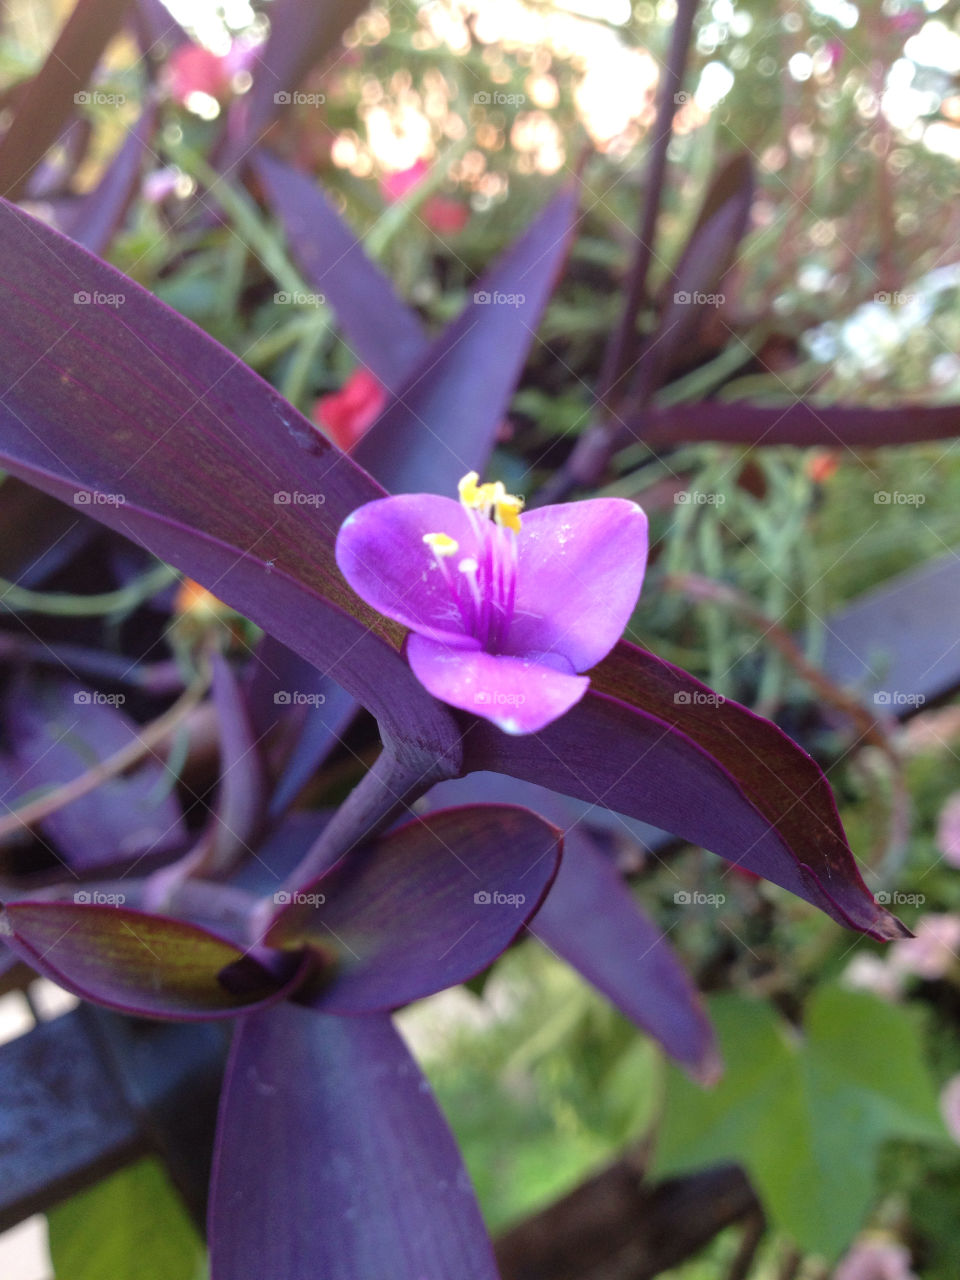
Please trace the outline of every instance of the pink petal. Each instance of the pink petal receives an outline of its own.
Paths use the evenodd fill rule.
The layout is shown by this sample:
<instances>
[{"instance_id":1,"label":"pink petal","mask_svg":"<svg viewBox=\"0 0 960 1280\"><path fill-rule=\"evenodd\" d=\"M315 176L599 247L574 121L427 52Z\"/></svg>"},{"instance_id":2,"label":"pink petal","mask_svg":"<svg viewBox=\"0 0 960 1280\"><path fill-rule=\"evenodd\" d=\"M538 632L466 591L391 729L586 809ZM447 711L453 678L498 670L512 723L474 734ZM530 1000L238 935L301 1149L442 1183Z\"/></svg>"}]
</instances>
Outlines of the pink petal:
<instances>
[{"instance_id":1,"label":"pink petal","mask_svg":"<svg viewBox=\"0 0 960 1280\"><path fill-rule=\"evenodd\" d=\"M446 703L491 721L507 734L536 733L561 716L580 700L589 685L588 679L527 658L491 655L481 650L466 650L415 633L408 638L407 656L414 674L432 695Z\"/></svg>"},{"instance_id":2,"label":"pink petal","mask_svg":"<svg viewBox=\"0 0 960 1280\"><path fill-rule=\"evenodd\" d=\"M444 577L422 535L439 531L457 540L460 551L447 562L449 576L466 604L466 584L455 565L463 556L477 556L477 538L460 503L442 496L411 494L385 498L364 505L348 517L340 529L335 547L338 566L354 591L379 612L428 637L469 648L477 648L479 642L466 633L466 627Z\"/></svg>"},{"instance_id":3,"label":"pink petal","mask_svg":"<svg viewBox=\"0 0 960 1280\"><path fill-rule=\"evenodd\" d=\"M623 633L633 611L642 584L647 558L647 518L639 506L621 499L594 499L536 509L522 515L515 613L505 648L513 655L552 652L563 656L575 671L588 670L605 657Z\"/></svg>"}]
</instances>

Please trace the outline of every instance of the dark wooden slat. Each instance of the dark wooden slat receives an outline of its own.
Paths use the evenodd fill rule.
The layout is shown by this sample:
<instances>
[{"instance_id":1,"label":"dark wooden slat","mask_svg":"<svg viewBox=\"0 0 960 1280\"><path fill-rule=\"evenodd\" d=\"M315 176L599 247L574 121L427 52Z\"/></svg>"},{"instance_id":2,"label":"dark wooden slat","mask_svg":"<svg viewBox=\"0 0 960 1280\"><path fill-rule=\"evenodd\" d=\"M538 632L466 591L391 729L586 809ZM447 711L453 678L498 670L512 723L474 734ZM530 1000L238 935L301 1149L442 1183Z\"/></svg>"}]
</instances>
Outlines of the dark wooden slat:
<instances>
[{"instance_id":1,"label":"dark wooden slat","mask_svg":"<svg viewBox=\"0 0 960 1280\"><path fill-rule=\"evenodd\" d=\"M503 1280L647 1280L697 1254L718 1232L735 1223L757 1218L760 1212L756 1196L738 1166L724 1165L657 1183L642 1182L641 1172L628 1161L619 1161L585 1182L559 1201L515 1226L496 1242L496 1257Z\"/></svg>"},{"instance_id":2,"label":"dark wooden slat","mask_svg":"<svg viewBox=\"0 0 960 1280\"><path fill-rule=\"evenodd\" d=\"M125 1102L98 1046L90 1036L82 1010L46 1023L1 1048L0 1061L0 1231L123 1166L144 1147L142 1125L134 1110Z\"/></svg>"}]
</instances>

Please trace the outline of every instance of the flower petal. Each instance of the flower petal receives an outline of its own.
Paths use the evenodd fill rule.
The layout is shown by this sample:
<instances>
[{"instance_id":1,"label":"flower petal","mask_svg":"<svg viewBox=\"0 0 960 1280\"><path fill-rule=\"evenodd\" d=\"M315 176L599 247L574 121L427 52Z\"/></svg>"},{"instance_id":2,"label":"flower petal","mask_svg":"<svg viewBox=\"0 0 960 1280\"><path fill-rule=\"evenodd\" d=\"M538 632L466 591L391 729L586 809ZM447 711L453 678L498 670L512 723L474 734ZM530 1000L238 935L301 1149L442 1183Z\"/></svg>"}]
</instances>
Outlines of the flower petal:
<instances>
[{"instance_id":1,"label":"flower petal","mask_svg":"<svg viewBox=\"0 0 960 1280\"><path fill-rule=\"evenodd\" d=\"M467 650L413 633L407 642L407 656L414 674L432 695L444 702L491 721L507 734L534 734L561 716L580 700L589 685L588 679L530 659L493 655L480 650Z\"/></svg>"},{"instance_id":2,"label":"flower petal","mask_svg":"<svg viewBox=\"0 0 960 1280\"><path fill-rule=\"evenodd\" d=\"M517 655L553 652L564 656L575 671L586 671L606 656L623 633L639 594L647 559L647 519L640 506L622 499L589 499L578 503L550 506L523 513L520 537L515 613L507 641L508 652Z\"/></svg>"},{"instance_id":3,"label":"flower petal","mask_svg":"<svg viewBox=\"0 0 960 1280\"><path fill-rule=\"evenodd\" d=\"M449 578L465 607L468 601L466 584L455 566L460 558L478 555L476 535L465 510L453 499L427 494L407 494L376 500L359 508L344 521L336 542L337 565L352 588L364 601L383 614L424 635L452 644L475 648L478 642L466 634L466 626L444 577L423 537L427 533L446 533L458 543L459 551L448 563Z\"/></svg>"}]
</instances>

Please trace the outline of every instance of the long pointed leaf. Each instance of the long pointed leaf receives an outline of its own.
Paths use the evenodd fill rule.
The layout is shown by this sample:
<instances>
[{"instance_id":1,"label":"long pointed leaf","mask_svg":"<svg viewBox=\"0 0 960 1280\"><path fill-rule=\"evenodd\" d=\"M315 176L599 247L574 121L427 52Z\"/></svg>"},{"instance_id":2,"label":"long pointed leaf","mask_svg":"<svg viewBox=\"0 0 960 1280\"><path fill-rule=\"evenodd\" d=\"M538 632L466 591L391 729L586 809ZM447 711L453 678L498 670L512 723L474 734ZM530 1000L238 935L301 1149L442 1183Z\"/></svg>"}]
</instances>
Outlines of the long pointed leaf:
<instances>
[{"instance_id":1,"label":"long pointed leaf","mask_svg":"<svg viewBox=\"0 0 960 1280\"><path fill-rule=\"evenodd\" d=\"M330 204L318 183L259 148L252 158L252 168L265 189L269 204L280 220L303 276L331 303L350 346L360 360L390 391L399 391L415 366L424 358L429 345L416 312L399 299L391 282L365 254L363 245Z\"/></svg>"},{"instance_id":2,"label":"long pointed leaf","mask_svg":"<svg viewBox=\"0 0 960 1280\"><path fill-rule=\"evenodd\" d=\"M814 761L774 725L731 701L725 701L685 672L623 641L591 674L591 690L571 712L537 735L510 738L485 723L475 723L466 742L466 768L499 771L527 779L647 821L707 849L778 884L816 906L843 925L885 940L905 935L902 925L874 901L856 868L829 785Z\"/></svg>"},{"instance_id":3,"label":"long pointed leaf","mask_svg":"<svg viewBox=\"0 0 960 1280\"><path fill-rule=\"evenodd\" d=\"M212 1280L369 1280L389 1276L391 1280L497 1280L497 1271L469 1181L448 1128L419 1069L385 1015L335 1019L287 1004L243 1021L237 1032L222 1099L210 1216Z\"/></svg>"},{"instance_id":4,"label":"long pointed leaf","mask_svg":"<svg viewBox=\"0 0 960 1280\"><path fill-rule=\"evenodd\" d=\"M396 493L424 491L452 493L461 476L485 463L529 352L542 313L567 252L577 198L574 187L565 187L476 285L472 299L426 354L423 361L353 451L357 462Z\"/></svg>"}]
</instances>

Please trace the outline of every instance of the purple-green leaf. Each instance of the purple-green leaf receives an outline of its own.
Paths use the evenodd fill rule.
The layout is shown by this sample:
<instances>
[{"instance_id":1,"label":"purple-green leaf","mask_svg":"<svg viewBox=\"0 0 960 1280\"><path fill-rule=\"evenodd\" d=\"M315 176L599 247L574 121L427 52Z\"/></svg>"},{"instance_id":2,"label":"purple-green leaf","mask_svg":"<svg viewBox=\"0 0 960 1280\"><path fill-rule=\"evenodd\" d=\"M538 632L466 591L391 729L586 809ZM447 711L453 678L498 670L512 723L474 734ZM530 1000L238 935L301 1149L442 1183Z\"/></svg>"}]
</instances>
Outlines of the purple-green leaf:
<instances>
[{"instance_id":1,"label":"purple-green leaf","mask_svg":"<svg viewBox=\"0 0 960 1280\"><path fill-rule=\"evenodd\" d=\"M814 761L777 727L734 702L723 700L689 674L624 641L590 673L591 687L584 699L561 719L537 735L511 737L478 720L465 743L465 768L501 771L639 818L703 847L778 884L826 912L840 924L888 941L906 933L895 917L875 903L861 877L846 838L828 782Z\"/></svg>"},{"instance_id":2,"label":"purple-green leaf","mask_svg":"<svg viewBox=\"0 0 960 1280\"><path fill-rule=\"evenodd\" d=\"M398 631L360 603L343 581L332 556L335 534L348 514L383 491L241 361L132 281L14 207L2 205L0 217L0 466L116 529L190 575L331 676L377 715L386 732L437 758L456 757L455 729L447 713L426 695L397 651Z\"/></svg>"},{"instance_id":3,"label":"purple-green leaf","mask_svg":"<svg viewBox=\"0 0 960 1280\"><path fill-rule=\"evenodd\" d=\"M223 1018L267 1005L283 998L302 981L308 960L300 956L270 957L269 964L200 926L113 905L79 900L74 902L8 901L0 915L0 929L8 946L31 967L81 998L136 1016L182 1020Z\"/></svg>"},{"instance_id":4,"label":"purple-green leaf","mask_svg":"<svg viewBox=\"0 0 960 1280\"><path fill-rule=\"evenodd\" d=\"M505 805L485 805L443 810L407 824L365 848L352 850L338 865L300 893L282 895L289 901L265 937L268 945L278 947L315 946L338 963L329 983L307 998L323 1011L351 1013L394 1008L468 979L486 967L506 949L537 910L558 869L561 844L559 831L526 809Z\"/></svg>"},{"instance_id":5,"label":"purple-green leaf","mask_svg":"<svg viewBox=\"0 0 960 1280\"><path fill-rule=\"evenodd\" d=\"M212 1280L375 1280L497 1280L497 1270L469 1180L449 1130L420 1071L386 1015L335 1019L289 1003L245 1020L237 1030L222 1097L209 1220Z\"/></svg>"}]
</instances>

